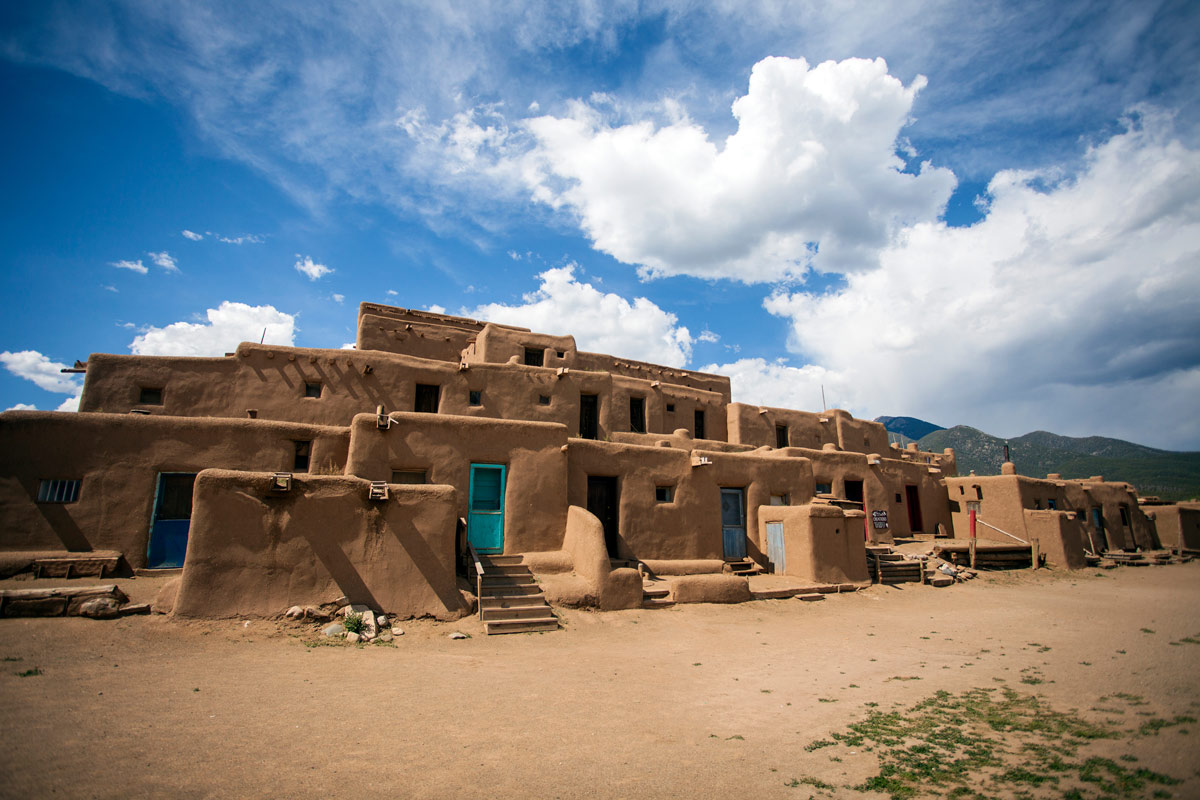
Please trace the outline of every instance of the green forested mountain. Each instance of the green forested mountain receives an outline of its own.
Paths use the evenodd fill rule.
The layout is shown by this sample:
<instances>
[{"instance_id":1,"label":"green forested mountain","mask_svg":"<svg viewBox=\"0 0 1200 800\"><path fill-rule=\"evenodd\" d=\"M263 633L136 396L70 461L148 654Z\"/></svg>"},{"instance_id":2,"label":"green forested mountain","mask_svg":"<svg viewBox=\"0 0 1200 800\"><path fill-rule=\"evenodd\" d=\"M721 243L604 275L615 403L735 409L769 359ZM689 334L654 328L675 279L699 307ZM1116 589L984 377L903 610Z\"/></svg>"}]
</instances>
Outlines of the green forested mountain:
<instances>
[{"instance_id":1,"label":"green forested mountain","mask_svg":"<svg viewBox=\"0 0 1200 800\"><path fill-rule=\"evenodd\" d=\"M1180 452L1160 450L1121 440L1097 436L1078 438L1063 436L1043 431L1037 431L1008 440L1010 456L1020 474L1041 478L1050 473L1059 473L1065 478L1086 478L1096 475L1133 484L1142 495L1156 495L1172 501L1200 497L1200 452ZM934 431L918 440L921 450L939 451L952 446L957 456L959 473L965 475L972 469L978 474L998 474L1002 462L1005 440L967 426Z\"/></svg>"}]
</instances>

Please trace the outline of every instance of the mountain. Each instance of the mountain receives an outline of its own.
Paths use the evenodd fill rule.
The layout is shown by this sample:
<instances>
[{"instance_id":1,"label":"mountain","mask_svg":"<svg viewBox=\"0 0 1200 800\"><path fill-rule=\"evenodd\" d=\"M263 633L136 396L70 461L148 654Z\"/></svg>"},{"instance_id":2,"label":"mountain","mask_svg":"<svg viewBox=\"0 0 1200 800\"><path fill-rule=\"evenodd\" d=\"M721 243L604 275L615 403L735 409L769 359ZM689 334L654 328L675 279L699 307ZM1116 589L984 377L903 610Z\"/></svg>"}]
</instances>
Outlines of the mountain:
<instances>
[{"instance_id":1,"label":"mountain","mask_svg":"<svg viewBox=\"0 0 1200 800\"><path fill-rule=\"evenodd\" d=\"M889 432L899 434L913 441L917 441L928 434L946 429L942 427L926 421L911 417L903 416L881 416L874 419L875 422L881 423Z\"/></svg>"},{"instance_id":2,"label":"mountain","mask_svg":"<svg viewBox=\"0 0 1200 800\"><path fill-rule=\"evenodd\" d=\"M1065 478L1085 478L1100 474L1110 480L1125 481L1135 486L1141 495L1156 495L1169 500L1182 500L1200 496L1200 452L1180 452L1161 450L1121 440L1096 436L1079 438L1063 436L1043 431L1036 431L1008 440L1011 458L1020 474L1041 478L1050 473L1059 473ZM998 473L1002 462L1005 440L967 426L956 426L927 434L917 442L922 450L937 452L946 447L953 447L957 457L959 474L964 475L972 470L981 475Z\"/></svg>"}]
</instances>

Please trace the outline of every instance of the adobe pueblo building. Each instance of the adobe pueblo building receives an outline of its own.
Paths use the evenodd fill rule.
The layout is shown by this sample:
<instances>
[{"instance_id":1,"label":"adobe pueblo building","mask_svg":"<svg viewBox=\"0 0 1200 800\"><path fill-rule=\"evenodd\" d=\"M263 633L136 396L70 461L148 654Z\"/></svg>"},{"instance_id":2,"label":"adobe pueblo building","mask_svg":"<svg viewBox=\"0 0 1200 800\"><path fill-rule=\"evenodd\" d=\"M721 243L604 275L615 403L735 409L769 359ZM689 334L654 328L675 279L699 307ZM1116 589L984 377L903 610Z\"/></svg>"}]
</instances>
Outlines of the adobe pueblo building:
<instances>
[{"instance_id":1,"label":"adobe pueblo building","mask_svg":"<svg viewBox=\"0 0 1200 800\"><path fill-rule=\"evenodd\" d=\"M579 351L572 337L363 302L359 310L356 349L313 349L244 343L221 359L94 354L88 358L80 413L10 411L0 415L0 564L13 569L96 564L122 570L182 570L174 613L190 617L274 616L290 606L350 602L399 616L454 618L478 603L491 631L533 629L555 622L543 601L613 609L659 603L750 599L746 574L775 573L824 590L854 589L881 578L896 539L963 537L972 511L982 540L1036 542L1050 564L1080 567L1088 554L1160 547L1154 525L1127 484L1000 476L956 478L955 454L892 448L882 425L836 410L814 413L731 402L729 378Z\"/></svg>"}]
</instances>

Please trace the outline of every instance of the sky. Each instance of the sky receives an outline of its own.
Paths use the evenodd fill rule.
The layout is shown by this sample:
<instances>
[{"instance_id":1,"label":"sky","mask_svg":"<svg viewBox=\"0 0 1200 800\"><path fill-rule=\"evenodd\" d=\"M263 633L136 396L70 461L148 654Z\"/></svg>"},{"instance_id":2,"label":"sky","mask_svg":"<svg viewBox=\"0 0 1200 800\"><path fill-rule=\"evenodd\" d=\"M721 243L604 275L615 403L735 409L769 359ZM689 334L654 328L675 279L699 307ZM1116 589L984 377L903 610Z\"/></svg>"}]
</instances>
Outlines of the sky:
<instances>
[{"instance_id":1,"label":"sky","mask_svg":"<svg viewBox=\"0 0 1200 800\"><path fill-rule=\"evenodd\" d=\"M864 418L902 414L1012 437L1034 430L1121 438L1165 449L1200 450L1200 3L1189 2L818 2L657 2L152 2L38 2L0 5L0 245L0 408L76 409L83 376L59 372L92 352L218 356L249 340L316 348L353 344L359 301L454 313L575 337L581 349L730 375L735 401L816 411L826 403Z\"/></svg>"}]
</instances>

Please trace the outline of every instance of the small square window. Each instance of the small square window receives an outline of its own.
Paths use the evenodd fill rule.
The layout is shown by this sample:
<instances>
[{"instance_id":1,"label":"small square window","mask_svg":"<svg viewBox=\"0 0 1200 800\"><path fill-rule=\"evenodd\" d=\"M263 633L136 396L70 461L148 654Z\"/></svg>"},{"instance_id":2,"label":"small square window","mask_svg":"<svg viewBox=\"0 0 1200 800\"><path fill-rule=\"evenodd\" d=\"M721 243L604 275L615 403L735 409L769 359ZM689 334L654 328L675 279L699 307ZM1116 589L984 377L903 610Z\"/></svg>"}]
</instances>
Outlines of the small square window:
<instances>
[{"instance_id":1,"label":"small square window","mask_svg":"<svg viewBox=\"0 0 1200 800\"><path fill-rule=\"evenodd\" d=\"M1035 498L1033 502L1034 502L1034 510L1041 510L1042 506L1042 503L1040 499Z\"/></svg>"},{"instance_id":2,"label":"small square window","mask_svg":"<svg viewBox=\"0 0 1200 800\"><path fill-rule=\"evenodd\" d=\"M526 365L540 367L544 365L544 349L540 348L534 348L526 347L524 351L524 362Z\"/></svg>"},{"instance_id":3,"label":"small square window","mask_svg":"<svg viewBox=\"0 0 1200 800\"><path fill-rule=\"evenodd\" d=\"M832 487L831 483L823 483L817 482L815 490L817 494L832 494Z\"/></svg>"},{"instance_id":4,"label":"small square window","mask_svg":"<svg viewBox=\"0 0 1200 800\"><path fill-rule=\"evenodd\" d=\"M321 397L322 391L322 384L319 382L305 382L305 392L304 396L307 398L317 398Z\"/></svg>"},{"instance_id":5,"label":"small square window","mask_svg":"<svg viewBox=\"0 0 1200 800\"><path fill-rule=\"evenodd\" d=\"M391 475L391 483L395 484L418 485L427 483L427 473L423 470L394 470Z\"/></svg>"},{"instance_id":6,"label":"small square window","mask_svg":"<svg viewBox=\"0 0 1200 800\"><path fill-rule=\"evenodd\" d=\"M786 506L790 505L789 495L785 494L774 494L770 496L770 506Z\"/></svg>"},{"instance_id":7,"label":"small square window","mask_svg":"<svg viewBox=\"0 0 1200 800\"><path fill-rule=\"evenodd\" d=\"M667 403L666 406L666 411L670 413L674 413L675 409L675 404L673 403Z\"/></svg>"},{"instance_id":8,"label":"small square window","mask_svg":"<svg viewBox=\"0 0 1200 800\"><path fill-rule=\"evenodd\" d=\"M482 390L469 390L469 406L482 406Z\"/></svg>"},{"instance_id":9,"label":"small square window","mask_svg":"<svg viewBox=\"0 0 1200 800\"><path fill-rule=\"evenodd\" d=\"M789 430L787 425L776 425L775 431L776 435L776 448L785 448L789 446Z\"/></svg>"},{"instance_id":10,"label":"small square window","mask_svg":"<svg viewBox=\"0 0 1200 800\"><path fill-rule=\"evenodd\" d=\"M37 498L38 503L72 503L78 500L81 479L45 479L40 481Z\"/></svg>"},{"instance_id":11,"label":"small square window","mask_svg":"<svg viewBox=\"0 0 1200 800\"><path fill-rule=\"evenodd\" d=\"M556 354L559 359L565 358L567 352L563 351L556 351Z\"/></svg>"},{"instance_id":12,"label":"small square window","mask_svg":"<svg viewBox=\"0 0 1200 800\"><path fill-rule=\"evenodd\" d=\"M674 486L657 486L655 492L656 501L660 503L669 503L673 502L674 492Z\"/></svg>"},{"instance_id":13,"label":"small square window","mask_svg":"<svg viewBox=\"0 0 1200 800\"><path fill-rule=\"evenodd\" d=\"M895 503L900 504L902 503L902 498L900 493L896 493L895 496Z\"/></svg>"},{"instance_id":14,"label":"small square window","mask_svg":"<svg viewBox=\"0 0 1200 800\"><path fill-rule=\"evenodd\" d=\"M163 405L163 388L141 387L140 390L138 403L145 405Z\"/></svg>"},{"instance_id":15,"label":"small square window","mask_svg":"<svg viewBox=\"0 0 1200 800\"><path fill-rule=\"evenodd\" d=\"M966 494L965 493L965 488L961 485L958 487L960 491L960 495Z\"/></svg>"},{"instance_id":16,"label":"small square window","mask_svg":"<svg viewBox=\"0 0 1200 800\"><path fill-rule=\"evenodd\" d=\"M434 385L416 384L414 411L421 413L437 413L439 404L440 386Z\"/></svg>"},{"instance_id":17,"label":"small square window","mask_svg":"<svg viewBox=\"0 0 1200 800\"><path fill-rule=\"evenodd\" d=\"M546 395L539 395L537 404L547 406L551 404L551 398Z\"/></svg>"},{"instance_id":18,"label":"small square window","mask_svg":"<svg viewBox=\"0 0 1200 800\"><path fill-rule=\"evenodd\" d=\"M311 441L294 441L294 472L308 472L311 453Z\"/></svg>"},{"instance_id":19,"label":"small square window","mask_svg":"<svg viewBox=\"0 0 1200 800\"><path fill-rule=\"evenodd\" d=\"M1047 499L1047 509L1052 510L1057 510L1057 503L1055 499Z\"/></svg>"},{"instance_id":20,"label":"small square window","mask_svg":"<svg viewBox=\"0 0 1200 800\"><path fill-rule=\"evenodd\" d=\"M981 486L974 486L978 501L983 499L983 494Z\"/></svg>"}]
</instances>

